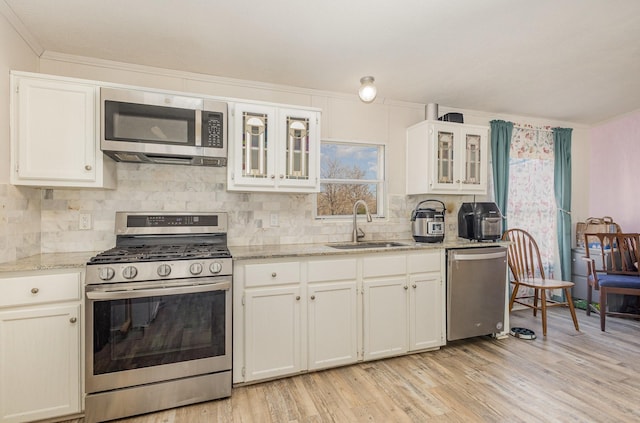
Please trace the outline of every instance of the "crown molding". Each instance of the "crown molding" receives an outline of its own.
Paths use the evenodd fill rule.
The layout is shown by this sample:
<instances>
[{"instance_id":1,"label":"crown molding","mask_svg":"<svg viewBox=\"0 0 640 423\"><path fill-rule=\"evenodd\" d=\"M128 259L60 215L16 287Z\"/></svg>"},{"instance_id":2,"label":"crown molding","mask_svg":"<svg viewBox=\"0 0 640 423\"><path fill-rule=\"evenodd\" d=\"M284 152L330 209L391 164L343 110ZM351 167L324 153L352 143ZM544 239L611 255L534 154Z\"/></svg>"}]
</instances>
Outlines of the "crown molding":
<instances>
[{"instance_id":1,"label":"crown molding","mask_svg":"<svg viewBox=\"0 0 640 423\"><path fill-rule=\"evenodd\" d=\"M36 38L26 27L6 2L5 0L0 0L0 13L3 14L19 35L39 58L46 51Z\"/></svg>"}]
</instances>

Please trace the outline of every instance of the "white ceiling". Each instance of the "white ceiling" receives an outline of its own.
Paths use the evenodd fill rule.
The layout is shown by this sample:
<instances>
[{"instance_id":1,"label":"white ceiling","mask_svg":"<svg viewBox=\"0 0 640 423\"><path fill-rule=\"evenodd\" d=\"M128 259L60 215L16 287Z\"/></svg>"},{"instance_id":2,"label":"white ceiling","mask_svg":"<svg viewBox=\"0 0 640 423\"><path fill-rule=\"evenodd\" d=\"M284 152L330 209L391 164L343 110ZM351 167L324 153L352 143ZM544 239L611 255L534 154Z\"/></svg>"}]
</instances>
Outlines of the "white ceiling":
<instances>
[{"instance_id":1,"label":"white ceiling","mask_svg":"<svg viewBox=\"0 0 640 423\"><path fill-rule=\"evenodd\" d=\"M423 103L436 103L449 107L591 124L640 109L640 0L631 0L195 0L0 0L5 2L4 13L38 54L48 51L200 73L354 94L363 75L374 75L380 98Z\"/></svg>"}]
</instances>

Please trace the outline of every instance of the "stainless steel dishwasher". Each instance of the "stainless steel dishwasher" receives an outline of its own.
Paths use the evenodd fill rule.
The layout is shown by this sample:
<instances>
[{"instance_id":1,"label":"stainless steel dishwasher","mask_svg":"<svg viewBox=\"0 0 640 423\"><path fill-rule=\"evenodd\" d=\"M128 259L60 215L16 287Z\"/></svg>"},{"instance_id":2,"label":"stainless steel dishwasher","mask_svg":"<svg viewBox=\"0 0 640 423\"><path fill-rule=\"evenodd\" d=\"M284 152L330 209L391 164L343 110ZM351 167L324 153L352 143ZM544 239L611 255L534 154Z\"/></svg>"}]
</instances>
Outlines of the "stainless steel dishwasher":
<instances>
[{"instance_id":1,"label":"stainless steel dishwasher","mask_svg":"<svg viewBox=\"0 0 640 423\"><path fill-rule=\"evenodd\" d=\"M507 247L476 247L478 248L447 249L447 340L455 340L503 332L505 315L505 297L507 282Z\"/></svg>"}]
</instances>

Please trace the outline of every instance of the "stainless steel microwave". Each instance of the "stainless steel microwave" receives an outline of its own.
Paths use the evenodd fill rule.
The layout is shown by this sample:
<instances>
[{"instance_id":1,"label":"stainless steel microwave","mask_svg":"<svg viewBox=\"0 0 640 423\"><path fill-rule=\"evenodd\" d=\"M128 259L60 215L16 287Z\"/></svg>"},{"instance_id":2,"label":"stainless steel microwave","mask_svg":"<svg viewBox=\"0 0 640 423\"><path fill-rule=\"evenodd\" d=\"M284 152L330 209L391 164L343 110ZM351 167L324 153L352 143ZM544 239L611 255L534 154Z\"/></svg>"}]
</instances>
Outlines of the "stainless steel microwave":
<instances>
[{"instance_id":1,"label":"stainless steel microwave","mask_svg":"<svg viewBox=\"0 0 640 423\"><path fill-rule=\"evenodd\" d=\"M109 88L100 89L101 113L101 150L117 161L147 163L177 164L211 166L227 166L227 103L203 98L174 95L136 90Z\"/></svg>"}]
</instances>

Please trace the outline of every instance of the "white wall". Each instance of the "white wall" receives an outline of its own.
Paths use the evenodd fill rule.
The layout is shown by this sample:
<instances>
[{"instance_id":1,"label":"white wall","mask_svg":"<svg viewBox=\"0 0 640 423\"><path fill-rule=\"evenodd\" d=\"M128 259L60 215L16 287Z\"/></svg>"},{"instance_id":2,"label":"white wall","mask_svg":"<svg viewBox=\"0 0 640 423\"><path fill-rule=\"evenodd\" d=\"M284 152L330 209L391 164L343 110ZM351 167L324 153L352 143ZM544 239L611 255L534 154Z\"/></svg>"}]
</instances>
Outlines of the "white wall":
<instances>
[{"instance_id":1,"label":"white wall","mask_svg":"<svg viewBox=\"0 0 640 423\"><path fill-rule=\"evenodd\" d=\"M10 122L9 101L10 95L9 70L38 71L39 59L6 19L4 14L0 13L0 168L0 262L35 254L40 251L40 223L41 219L39 198L40 190L28 188L20 188L9 185L10 167ZM4 7L4 2L0 2L0 7Z\"/></svg>"},{"instance_id":2,"label":"white wall","mask_svg":"<svg viewBox=\"0 0 640 423\"><path fill-rule=\"evenodd\" d=\"M118 162L118 186L117 190L53 190L41 204L42 252L53 252L99 250L112 246L115 240L113 233L113 217L116 210L222 210L230 212L230 245L347 241L351 230L351 219L327 222L313 219L314 196L306 195L236 193L226 192L225 169L189 168L179 166L141 165ZM416 203L432 196L406 196L404 163L405 149L405 128L424 119L424 105L379 99L372 104L362 104L356 96L279 86L253 81L245 81L55 54L45 53L39 62L40 71L44 73L165 89L203 93L213 95L318 107L323 111L322 138L383 142L387 146L389 210L387 218L363 226L369 237L377 239L395 239L410 238L410 213ZM491 119L504 119L527 124L577 127L568 123L448 108L440 105L440 114L452 111L462 112L467 123L488 125ZM455 225L459 203L473 200L470 196L441 196L448 209L447 238L456 238ZM94 228L91 232L79 231L77 225L79 211L92 213ZM588 145L584 127L574 130L574 150L581 156L584 147ZM268 228L269 214L275 211L280 214L280 227ZM574 165L574 174L583 175L580 167ZM574 210L583 202L580 198L574 204ZM7 167L9 159L0 159Z\"/></svg>"},{"instance_id":3,"label":"white wall","mask_svg":"<svg viewBox=\"0 0 640 423\"><path fill-rule=\"evenodd\" d=\"M9 146L9 96L10 92L9 81L9 70L38 71L38 58L23 39L18 34L7 20L4 15L0 12L0 75L2 75L0 86L0 98L4 100L0 104L0 184L6 184L9 180L9 162L7 159L10 153Z\"/></svg>"}]
</instances>

